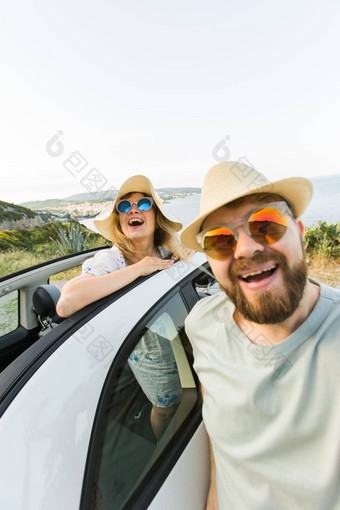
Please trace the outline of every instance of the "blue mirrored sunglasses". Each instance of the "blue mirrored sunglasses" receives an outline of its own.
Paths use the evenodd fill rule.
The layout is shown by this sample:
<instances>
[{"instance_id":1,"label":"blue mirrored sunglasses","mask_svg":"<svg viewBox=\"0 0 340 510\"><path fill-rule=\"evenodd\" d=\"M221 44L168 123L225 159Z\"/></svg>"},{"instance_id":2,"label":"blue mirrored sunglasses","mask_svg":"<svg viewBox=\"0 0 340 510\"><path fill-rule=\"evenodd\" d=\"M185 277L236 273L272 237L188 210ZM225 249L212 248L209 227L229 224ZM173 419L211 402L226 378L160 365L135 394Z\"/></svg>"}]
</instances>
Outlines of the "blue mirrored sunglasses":
<instances>
[{"instance_id":1,"label":"blue mirrored sunglasses","mask_svg":"<svg viewBox=\"0 0 340 510\"><path fill-rule=\"evenodd\" d=\"M150 197L142 197L136 202L131 202L130 200L126 199L121 200L116 204L116 208L119 213L123 214L127 213L131 210L133 205L135 205L139 211L144 212L148 211L152 206L153 204L153 199Z\"/></svg>"}]
</instances>

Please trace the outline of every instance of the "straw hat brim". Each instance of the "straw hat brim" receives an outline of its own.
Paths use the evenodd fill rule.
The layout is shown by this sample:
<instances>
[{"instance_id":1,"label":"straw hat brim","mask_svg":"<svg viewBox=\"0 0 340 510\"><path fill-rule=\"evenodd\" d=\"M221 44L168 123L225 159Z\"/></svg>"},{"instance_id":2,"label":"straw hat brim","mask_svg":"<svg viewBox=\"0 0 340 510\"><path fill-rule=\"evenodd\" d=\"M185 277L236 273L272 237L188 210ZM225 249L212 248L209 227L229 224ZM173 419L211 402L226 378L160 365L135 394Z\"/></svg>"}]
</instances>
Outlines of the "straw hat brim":
<instances>
[{"instance_id":1,"label":"straw hat brim","mask_svg":"<svg viewBox=\"0 0 340 510\"><path fill-rule=\"evenodd\" d=\"M217 202L212 195L208 201L206 196L205 201L202 211L202 198L201 205L200 216L184 228L180 236L180 240L183 245L189 248L198 251L205 252L196 240L196 235L200 232L203 221L212 213L221 207L239 198L257 193L262 193L266 192L278 194L284 198L292 207L297 218L301 216L307 207L313 195L313 187L311 182L307 179L300 177L292 177L267 184L251 190L231 196L227 187L225 194L218 193L219 196ZM215 184L218 190L219 183L216 182ZM223 187L223 182L219 185Z\"/></svg>"},{"instance_id":2,"label":"straw hat brim","mask_svg":"<svg viewBox=\"0 0 340 510\"><path fill-rule=\"evenodd\" d=\"M114 214L116 214L116 203L125 195L132 192L140 192L152 197L155 205L160 211L164 217L170 221L177 232L181 230L182 224L177 220L169 215L164 209L160 200L160 199L155 191L151 182L145 175L136 175L127 179L122 185L113 204L112 209L108 212L99 214L94 221L94 225L102 236L103 236L114 243L113 232L113 222Z\"/></svg>"}]
</instances>

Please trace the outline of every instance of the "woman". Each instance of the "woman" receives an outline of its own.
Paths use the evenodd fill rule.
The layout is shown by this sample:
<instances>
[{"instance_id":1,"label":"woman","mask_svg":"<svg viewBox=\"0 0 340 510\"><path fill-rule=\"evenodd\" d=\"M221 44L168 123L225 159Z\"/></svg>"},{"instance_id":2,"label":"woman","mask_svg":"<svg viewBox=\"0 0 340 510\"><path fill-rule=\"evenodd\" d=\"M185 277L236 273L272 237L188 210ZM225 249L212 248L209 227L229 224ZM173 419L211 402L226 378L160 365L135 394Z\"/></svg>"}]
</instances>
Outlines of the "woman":
<instances>
[{"instance_id":1,"label":"woman","mask_svg":"<svg viewBox=\"0 0 340 510\"><path fill-rule=\"evenodd\" d=\"M88 304L119 290L139 277L150 274L155 271L170 268L179 255L179 247L175 233L182 228L182 224L171 218L165 213L151 182L146 176L136 175L126 180L118 192L111 214L105 219L94 221L96 227L101 234L114 243L111 249L98 252L95 256L84 262L82 274L64 285L57 307L57 313L63 317L67 317ZM152 404L150 419L156 439L160 439L181 399L182 389L172 348L170 343L155 333L146 331L130 356L128 362L130 368L145 394ZM173 396L169 402L168 395Z\"/></svg>"},{"instance_id":2,"label":"woman","mask_svg":"<svg viewBox=\"0 0 340 510\"><path fill-rule=\"evenodd\" d=\"M101 251L91 258L84 262L82 274L66 283L62 291L57 307L57 313L62 317L67 317L87 305L120 289L141 276L148 275L155 271L170 268L179 255L179 247L175 233L182 228L182 224L168 216L165 212L150 180L142 175L136 175L126 180L121 187L116 198L112 212L106 219L98 219L94 221L95 226L102 235L114 243L111 249Z\"/></svg>"}]
</instances>

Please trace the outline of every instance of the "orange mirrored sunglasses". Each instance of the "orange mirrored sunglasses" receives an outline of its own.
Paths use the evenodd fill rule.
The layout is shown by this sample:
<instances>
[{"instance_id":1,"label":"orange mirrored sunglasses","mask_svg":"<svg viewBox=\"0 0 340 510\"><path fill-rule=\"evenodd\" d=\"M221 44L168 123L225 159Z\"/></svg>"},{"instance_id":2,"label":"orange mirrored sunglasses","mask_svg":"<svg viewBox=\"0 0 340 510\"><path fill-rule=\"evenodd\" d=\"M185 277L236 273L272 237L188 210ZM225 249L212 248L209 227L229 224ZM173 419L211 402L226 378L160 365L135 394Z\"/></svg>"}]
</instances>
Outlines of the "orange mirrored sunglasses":
<instances>
[{"instance_id":1,"label":"orange mirrored sunglasses","mask_svg":"<svg viewBox=\"0 0 340 510\"><path fill-rule=\"evenodd\" d=\"M288 223L287 214L293 216L285 202L275 202L260 206L253 210L244 218L243 223L234 224L221 224L209 227L198 234L195 238L207 255L217 260L223 260L229 257L235 250L238 237L236 228L243 225L247 234L257 242L263 245L272 244L280 240L284 235L287 229Z\"/></svg>"}]
</instances>

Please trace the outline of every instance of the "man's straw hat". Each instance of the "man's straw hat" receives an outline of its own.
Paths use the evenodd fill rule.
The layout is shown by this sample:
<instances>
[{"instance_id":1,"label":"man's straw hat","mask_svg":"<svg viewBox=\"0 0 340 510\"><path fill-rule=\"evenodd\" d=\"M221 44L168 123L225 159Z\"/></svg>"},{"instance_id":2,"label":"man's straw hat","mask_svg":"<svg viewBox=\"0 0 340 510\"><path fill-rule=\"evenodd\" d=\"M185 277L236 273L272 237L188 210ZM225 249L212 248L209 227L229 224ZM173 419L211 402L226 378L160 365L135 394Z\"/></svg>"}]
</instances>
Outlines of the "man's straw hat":
<instances>
[{"instance_id":1,"label":"man's straw hat","mask_svg":"<svg viewBox=\"0 0 340 510\"><path fill-rule=\"evenodd\" d=\"M148 178L142 175L136 175L129 178L124 182L119 190L111 211L109 212L99 214L94 221L95 226L101 235L113 242L114 243L112 226L113 224L113 218L114 214L118 214L115 208L118 201L124 196L129 193L134 192L144 193L153 198L155 204L165 218L166 218L173 224L175 231L179 231L182 227L182 224L175 219L169 216L164 210L162 206L162 201L155 191L151 182Z\"/></svg>"},{"instance_id":2,"label":"man's straw hat","mask_svg":"<svg viewBox=\"0 0 340 510\"><path fill-rule=\"evenodd\" d=\"M313 191L312 183L307 179L300 177L294 177L272 182L254 168L240 162L235 162L229 161L220 163L211 168L206 175L202 187L199 217L183 229L180 238L182 244L187 247L202 252L204 251L200 245L196 242L196 235L200 232L201 226L206 217L219 208L239 198L256 193L268 192L277 194L283 197L292 207L296 217L300 217L308 205L312 197Z\"/></svg>"}]
</instances>

